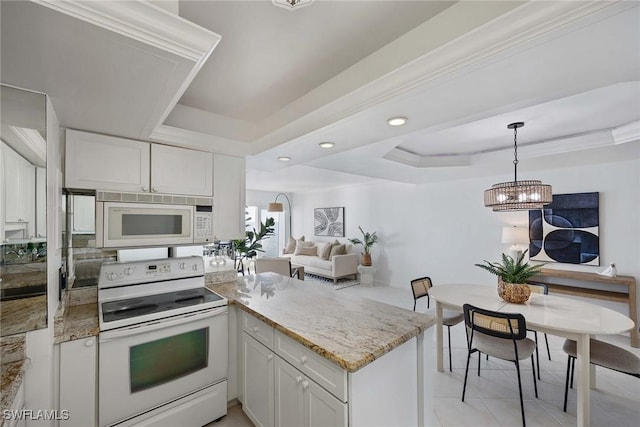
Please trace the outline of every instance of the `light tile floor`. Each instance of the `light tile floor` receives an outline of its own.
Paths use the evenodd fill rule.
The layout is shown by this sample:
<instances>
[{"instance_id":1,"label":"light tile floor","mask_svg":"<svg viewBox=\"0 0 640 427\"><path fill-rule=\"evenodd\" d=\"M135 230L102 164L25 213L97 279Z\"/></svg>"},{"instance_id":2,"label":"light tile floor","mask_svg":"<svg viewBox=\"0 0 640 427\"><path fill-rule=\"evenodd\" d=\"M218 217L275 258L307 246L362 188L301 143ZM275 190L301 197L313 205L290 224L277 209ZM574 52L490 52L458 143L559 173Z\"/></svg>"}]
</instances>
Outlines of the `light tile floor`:
<instances>
[{"instance_id":1,"label":"light tile floor","mask_svg":"<svg viewBox=\"0 0 640 427\"><path fill-rule=\"evenodd\" d=\"M480 378L476 374L477 356L471 362L466 401L460 402L467 353L464 328L459 325L451 328L452 342L453 371L434 372L434 386L433 390L436 426L448 427L469 426L520 426L521 422L516 373L513 363L492 359L482 361ZM548 335L552 361L547 358L543 335L539 333L541 378L538 382L539 399L534 398L533 383L530 361L525 361L521 367L527 426L576 426L576 390L569 390L567 414L562 411L564 384L567 358L562 349L563 338ZM591 425L606 427L640 426L640 379L598 367L597 372L597 389L591 391ZM357 286L336 291L378 300L411 310L413 306L412 294L407 284L407 289L381 286L371 287ZM253 425L242 412L240 406L230 408L229 415L219 422L210 424L211 427L249 427ZM640 349L630 347L628 337L624 336L598 337L623 347L640 356ZM426 310L426 298L418 302L418 311L433 312L435 304L431 300L431 310ZM448 363L445 352L445 367Z\"/></svg>"}]
</instances>

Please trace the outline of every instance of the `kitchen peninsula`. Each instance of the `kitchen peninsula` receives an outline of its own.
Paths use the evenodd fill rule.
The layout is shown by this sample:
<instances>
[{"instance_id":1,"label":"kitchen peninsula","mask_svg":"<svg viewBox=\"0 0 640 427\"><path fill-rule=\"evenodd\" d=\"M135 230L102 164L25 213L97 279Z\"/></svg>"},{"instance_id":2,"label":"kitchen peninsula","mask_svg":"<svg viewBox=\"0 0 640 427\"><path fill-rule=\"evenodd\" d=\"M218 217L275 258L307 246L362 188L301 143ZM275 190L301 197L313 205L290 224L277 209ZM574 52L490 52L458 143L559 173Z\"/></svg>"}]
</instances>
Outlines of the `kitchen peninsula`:
<instances>
[{"instance_id":1,"label":"kitchen peninsula","mask_svg":"<svg viewBox=\"0 0 640 427\"><path fill-rule=\"evenodd\" d=\"M432 316L413 312L376 301L351 296L320 285L315 285L272 273L254 275L243 277L234 282L207 285L213 290L226 298L237 308L237 346L231 345L230 360L235 356L238 361L238 398L243 404L243 409L256 425L324 424L339 426L428 425L432 413L431 402L431 330L435 320Z\"/></svg>"}]
</instances>

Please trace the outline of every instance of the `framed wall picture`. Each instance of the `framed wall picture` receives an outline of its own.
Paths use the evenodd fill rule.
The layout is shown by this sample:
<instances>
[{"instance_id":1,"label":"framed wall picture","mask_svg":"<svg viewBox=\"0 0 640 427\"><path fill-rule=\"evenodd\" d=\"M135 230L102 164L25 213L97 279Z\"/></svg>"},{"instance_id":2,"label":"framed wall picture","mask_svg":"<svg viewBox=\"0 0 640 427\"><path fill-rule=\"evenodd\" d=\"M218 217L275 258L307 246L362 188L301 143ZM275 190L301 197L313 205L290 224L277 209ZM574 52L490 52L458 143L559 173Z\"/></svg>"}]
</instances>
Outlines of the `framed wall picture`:
<instances>
[{"instance_id":1,"label":"framed wall picture","mask_svg":"<svg viewBox=\"0 0 640 427\"><path fill-rule=\"evenodd\" d=\"M542 209L529 211L529 230L530 236L529 255L531 260L538 261L589 265L600 266L599 247L599 192L583 193L553 195L553 202Z\"/></svg>"},{"instance_id":2,"label":"framed wall picture","mask_svg":"<svg viewBox=\"0 0 640 427\"><path fill-rule=\"evenodd\" d=\"M331 207L327 208L314 208L314 236L321 236L344 237L344 207Z\"/></svg>"}]
</instances>

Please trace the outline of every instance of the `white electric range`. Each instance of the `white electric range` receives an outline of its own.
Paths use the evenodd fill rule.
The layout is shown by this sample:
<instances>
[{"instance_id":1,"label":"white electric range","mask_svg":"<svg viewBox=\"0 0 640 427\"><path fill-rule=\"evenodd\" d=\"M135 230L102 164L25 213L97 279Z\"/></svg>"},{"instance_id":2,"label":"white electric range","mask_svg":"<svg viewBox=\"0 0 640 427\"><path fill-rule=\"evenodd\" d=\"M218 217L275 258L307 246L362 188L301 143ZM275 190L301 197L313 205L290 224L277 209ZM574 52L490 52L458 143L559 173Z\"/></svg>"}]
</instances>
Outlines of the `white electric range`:
<instances>
[{"instance_id":1,"label":"white electric range","mask_svg":"<svg viewBox=\"0 0 640 427\"><path fill-rule=\"evenodd\" d=\"M98 281L99 324L99 425L104 426L116 425L121 426L138 424L159 425L201 426L226 414L226 382L228 358L227 300L205 287L203 257L188 257L141 261L104 263Z\"/></svg>"}]
</instances>

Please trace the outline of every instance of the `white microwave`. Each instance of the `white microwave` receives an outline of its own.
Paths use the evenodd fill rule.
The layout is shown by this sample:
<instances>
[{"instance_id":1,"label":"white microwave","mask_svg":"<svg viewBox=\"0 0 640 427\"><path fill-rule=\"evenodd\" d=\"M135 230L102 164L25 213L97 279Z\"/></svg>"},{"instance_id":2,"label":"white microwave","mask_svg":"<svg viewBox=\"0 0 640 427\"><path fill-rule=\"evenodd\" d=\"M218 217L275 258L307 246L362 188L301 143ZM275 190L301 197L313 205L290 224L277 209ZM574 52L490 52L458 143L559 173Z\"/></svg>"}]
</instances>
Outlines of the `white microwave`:
<instances>
[{"instance_id":1,"label":"white microwave","mask_svg":"<svg viewBox=\"0 0 640 427\"><path fill-rule=\"evenodd\" d=\"M99 191L96 200L96 247L113 248L139 247L150 246L167 246L197 244L205 244L213 241L213 222L211 198L197 198L178 196L162 196L142 194L137 198L145 198L183 202L179 204L170 204L134 201L103 201L104 194L111 195L112 200L116 194L121 198L130 199L137 195L129 193L102 193L102 198ZM194 204L203 200L206 204Z\"/></svg>"}]
</instances>

